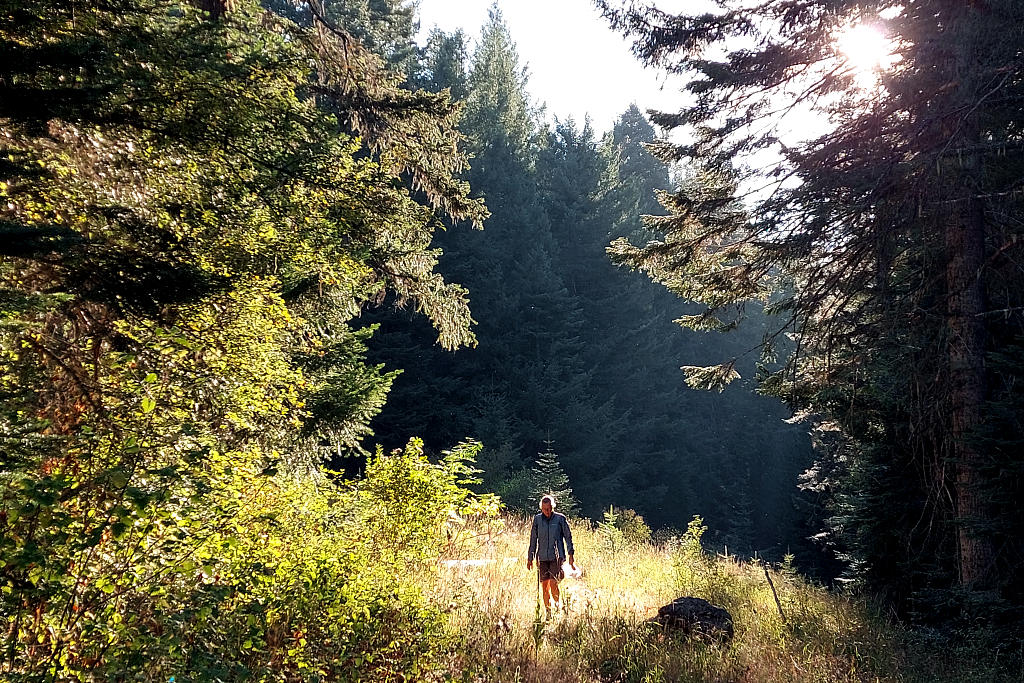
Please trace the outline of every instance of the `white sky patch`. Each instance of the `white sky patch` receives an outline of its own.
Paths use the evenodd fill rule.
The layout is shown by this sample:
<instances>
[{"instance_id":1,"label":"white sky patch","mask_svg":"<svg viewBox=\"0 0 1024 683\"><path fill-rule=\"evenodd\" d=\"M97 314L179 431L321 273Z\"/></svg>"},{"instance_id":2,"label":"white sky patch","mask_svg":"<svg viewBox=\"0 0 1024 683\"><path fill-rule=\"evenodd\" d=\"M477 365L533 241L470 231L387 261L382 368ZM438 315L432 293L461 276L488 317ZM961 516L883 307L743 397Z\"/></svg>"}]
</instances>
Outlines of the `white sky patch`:
<instances>
[{"instance_id":1,"label":"white sky patch","mask_svg":"<svg viewBox=\"0 0 1024 683\"><path fill-rule=\"evenodd\" d=\"M499 0L498 4L523 64L527 66L529 75L528 89L535 101L546 105L548 117L571 118L581 125L588 113L597 134L611 129L616 118L634 102L643 112L649 109L677 111L683 102L678 79L668 80L663 72L645 68L630 54L630 44L620 35L612 30L589 0ZM449 33L461 28L474 46L493 0L419 0L420 30L419 41L423 43L433 26ZM660 3L667 10L682 11L685 0Z\"/></svg>"}]
</instances>

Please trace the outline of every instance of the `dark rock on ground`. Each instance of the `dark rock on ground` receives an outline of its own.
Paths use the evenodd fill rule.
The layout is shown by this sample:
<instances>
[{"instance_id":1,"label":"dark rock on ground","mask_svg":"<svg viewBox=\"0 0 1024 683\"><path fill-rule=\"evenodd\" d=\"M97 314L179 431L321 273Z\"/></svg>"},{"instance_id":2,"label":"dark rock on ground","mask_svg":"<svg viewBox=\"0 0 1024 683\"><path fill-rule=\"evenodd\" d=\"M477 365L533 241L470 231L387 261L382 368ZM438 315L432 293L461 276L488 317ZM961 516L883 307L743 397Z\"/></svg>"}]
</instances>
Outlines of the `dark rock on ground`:
<instances>
[{"instance_id":1,"label":"dark rock on ground","mask_svg":"<svg viewBox=\"0 0 1024 683\"><path fill-rule=\"evenodd\" d=\"M667 631L675 631L690 636L700 637L707 640L724 642L732 639L734 633L732 617L726 610L700 598L688 597L681 597L658 609L658 616L650 621L660 625Z\"/></svg>"}]
</instances>

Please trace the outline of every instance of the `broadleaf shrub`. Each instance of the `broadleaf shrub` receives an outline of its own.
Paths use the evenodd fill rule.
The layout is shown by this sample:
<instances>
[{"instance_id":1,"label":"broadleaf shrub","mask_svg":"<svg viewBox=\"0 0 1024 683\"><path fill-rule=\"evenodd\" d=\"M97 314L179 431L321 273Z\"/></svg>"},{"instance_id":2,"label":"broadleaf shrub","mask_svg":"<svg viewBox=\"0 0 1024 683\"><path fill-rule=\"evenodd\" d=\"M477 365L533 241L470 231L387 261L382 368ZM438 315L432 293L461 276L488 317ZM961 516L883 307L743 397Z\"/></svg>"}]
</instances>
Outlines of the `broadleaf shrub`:
<instances>
[{"instance_id":1,"label":"broadleaf shrub","mask_svg":"<svg viewBox=\"0 0 1024 683\"><path fill-rule=\"evenodd\" d=\"M448 528L459 515L493 516L498 510L498 499L473 493L464 484L472 479L475 444L459 445L439 463L430 463L415 439L400 453L373 457L362 480L335 483L325 477L270 476L237 468L237 458L218 463L217 457L178 474L179 481L203 481L202 492L181 487L160 497L180 504L125 513L126 532L114 533L115 521L93 540L53 531L47 541L51 557L45 560L31 547L5 561L5 597L15 594L10 578L20 566L31 585L17 591L23 607L5 600L5 628L17 635L5 644L5 665L11 680L187 680L387 680L416 679L442 664L451 647L444 614L422 594L419 572L432 568L446 544ZM61 476L38 482L20 482L22 500L54 501L52 489ZM13 502L14 488L8 488L6 502ZM58 565L60 557L77 558Z\"/></svg>"}]
</instances>

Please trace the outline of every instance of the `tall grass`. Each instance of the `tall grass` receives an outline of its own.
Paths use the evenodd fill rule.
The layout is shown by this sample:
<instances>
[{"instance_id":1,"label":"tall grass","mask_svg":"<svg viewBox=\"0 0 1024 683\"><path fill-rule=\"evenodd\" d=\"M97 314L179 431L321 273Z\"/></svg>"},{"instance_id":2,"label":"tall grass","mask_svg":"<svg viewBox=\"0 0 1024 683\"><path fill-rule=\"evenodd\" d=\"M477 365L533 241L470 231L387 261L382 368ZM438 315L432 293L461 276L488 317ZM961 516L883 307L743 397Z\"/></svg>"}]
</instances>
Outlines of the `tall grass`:
<instances>
[{"instance_id":1,"label":"tall grass","mask_svg":"<svg viewBox=\"0 0 1024 683\"><path fill-rule=\"evenodd\" d=\"M1019 681L1021 652L1004 652L986 642L983 634L954 648L887 621L864 601L810 584L786 567L766 568L778 594L781 613L761 564L710 555L699 547L700 528L693 525L681 540L664 546L613 542L587 523L575 523L576 557L584 574L561 581L563 610L549 620L542 617L535 572L524 566L530 520L508 517L503 531L487 537L462 555L487 562L445 565L431 580L433 597L449 613L449 622L461 647L451 655L449 673L455 680L536 682L613 681L829 682L834 681ZM691 641L649 623L659 607L682 595L701 597L727 609L734 619L735 638L726 644Z\"/></svg>"}]
</instances>

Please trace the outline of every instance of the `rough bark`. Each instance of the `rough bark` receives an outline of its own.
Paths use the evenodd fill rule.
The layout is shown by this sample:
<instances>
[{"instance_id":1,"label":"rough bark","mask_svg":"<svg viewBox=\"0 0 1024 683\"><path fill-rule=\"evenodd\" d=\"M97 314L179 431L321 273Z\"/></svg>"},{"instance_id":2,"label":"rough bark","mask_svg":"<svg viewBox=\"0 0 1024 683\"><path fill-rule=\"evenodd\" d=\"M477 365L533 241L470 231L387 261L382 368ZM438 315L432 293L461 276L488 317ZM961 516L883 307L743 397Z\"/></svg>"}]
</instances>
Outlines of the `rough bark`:
<instances>
[{"instance_id":1,"label":"rough bark","mask_svg":"<svg viewBox=\"0 0 1024 683\"><path fill-rule=\"evenodd\" d=\"M217 20L225 14L233 9L234 0L193 0L193 4L198 8L209 12L211 20Z\"/></svg>"},{"instance_id":2,"label":"rough bark","mask_svg":"<svg viewBox=\"0 0 1024 683\"><path fill-rule=\"evenodd\" d=\"M964 150L956 162L958 179L955 206L946 228L947 267L946 272L949 325L948 363L950 382L951 449L955 465L960 577L961 585L970 588L984 588L990 586L993 573L994 548L983 527L992 516L982 490L984 455L971 437L982 420L982 409L986 396L985 356L986 346L984 277L986 228L984 206L978 197L982 171L979 124L973 103L976 66L971 50L972 42L963 33L969 34L974 8L961 7L953 13L952 33L957 34L954 69L955 82L960 84L960 101L968 113L958 124L959 136L954 136L954 144Z\"/></svg>"},{"instance_id":3,"label":"rough bark","mask_svg":"<svg viewBox=\"0 0 1024 683\"><path fill-rule=\"evenodd\" d=\"M981 424L981 409L985 399L985 329L982 314L985 300L981 270L984 259L985 229L983 211L979 201L966 198L964 210L950 220L947 228L946 243L949 256L947 270L950 341L948 351L951 392L952 451L956 469L956 484L958 515L960 522L958 533L961 584L968 586L987 585L994 555L991 543L977 531L989 516L987 503L981 491L983 455L971 439L971 433Z\"/></svg>"}]
</instances>

